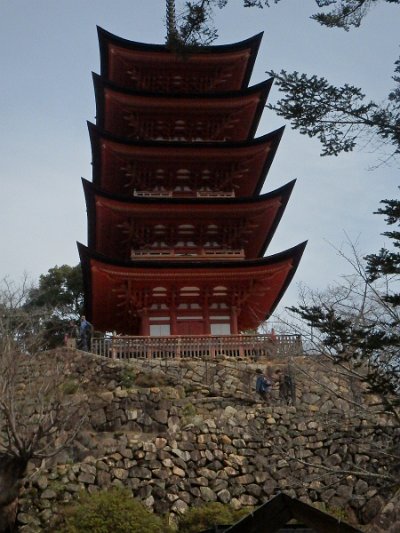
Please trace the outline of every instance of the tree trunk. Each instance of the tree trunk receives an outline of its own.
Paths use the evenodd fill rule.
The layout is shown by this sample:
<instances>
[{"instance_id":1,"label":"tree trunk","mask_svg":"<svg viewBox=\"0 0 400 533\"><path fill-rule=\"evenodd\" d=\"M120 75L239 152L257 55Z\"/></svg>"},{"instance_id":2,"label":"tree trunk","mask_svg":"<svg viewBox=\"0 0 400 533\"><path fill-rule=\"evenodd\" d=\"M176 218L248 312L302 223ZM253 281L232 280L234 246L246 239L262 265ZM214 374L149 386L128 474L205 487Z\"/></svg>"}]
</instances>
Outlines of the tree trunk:
<instances>
[{"instance_id":1,"label":"tree trunk","mask_svg":"<svg viewBox=\"0 0 400 533\"><path fill-rule=\"evenodd\" d=\"M21 459L7 454L0 454L0 533L10 533L16 530L16 519L18 507L18 499L20 490L27 465L27 461Z\"/></svg>"}]
</instances>

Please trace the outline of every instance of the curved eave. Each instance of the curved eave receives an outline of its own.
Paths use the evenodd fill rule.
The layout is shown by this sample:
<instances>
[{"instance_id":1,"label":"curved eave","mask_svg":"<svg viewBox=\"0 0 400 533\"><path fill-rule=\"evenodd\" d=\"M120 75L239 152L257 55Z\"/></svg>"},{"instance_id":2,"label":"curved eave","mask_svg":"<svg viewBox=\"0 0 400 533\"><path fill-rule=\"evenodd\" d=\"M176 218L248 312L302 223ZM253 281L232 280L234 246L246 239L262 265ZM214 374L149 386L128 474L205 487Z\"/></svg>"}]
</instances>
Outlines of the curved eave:
<instances>
[{"instance_id":1,"label":"curved eave","mask_svg":"<svg viewBox=\"0 0 400 533\"><path fill-rule=\"evenodd\" d=\"M125 49L139 51L143 53L160 53L160 55L169 55L174 53L166 45L142 43L125 39L117 36L97 26L100 51L100 56L101 74L106 76L108 72L108 45L113 44ZM212 55L224 54L237 51L249 49L249 58L247 64L246 71L242 83L242 89L248 85L253 69L255 61L260 45L263 34L262 32L244 40L236 43L221 45L202 46L193 50L187 49L192 56L213 54Z\"/></svg>"},{"instance_id":2,"label":"curved eave","mask_svg":"<svg viewBox=\"0 0 400 533\"><path fill-rule=\"evenodd\" d=\"M243 204L251 204L262 203L278 196L289 197L297 180L293 180L275 190L257 196L241 197L229 197L215 198L209 197L203 198L199 197L185 198L174 197L168 198L162 197L158 198L150 197L138 197L128 198L124 196L111 193L82 178L82 181L86 195L104 198L127 205L136 206L150 205L153 206L166 206L164 205L178 206L193 205L206 206L211 205L232 206L232 207Z\"/></svg>"},{"instance_id":3,"label":"curved eave","mask_svg":"<svg viewBox=\"0 0 400 533\"><path fill-rule=\"evenodd\" d=\"M296 272L305 249L308 241L305 241L290 249L268 257L263 260L276 260L277 257L286 258L291 258L292 262L292 267L289 273L286 277L285 282L281 288L275 300L274 304L271 308L269 312L265 315L264 320L267 320L273 313L285 293L293 278Z\"/></svg>"},{"instance_id":4,"label":"curved eave","mask_svg":"<svg viewBox=\"0 0 400 533\"><path fill-rule=\"evenodd\" d=\"M98 188L88 181L82 179L86 200L88 220L88 241L90 248L95 246L97 231L97 219L96 202L98 201L112 209L120 208L122 213L127 214L131 217L143 215L145 212L148 217L148 210L142 208L153 208L153 216L158 216L169 207L171 212L176 215L176 219L188 217L186 206L191 205L191 214L209 212L211 218L217 218L215 207L226 207L220 216L226 216L230 209L234 215L241 208L248 211L249 216L253 215L255 207L264 205L265 209L269 209L274 200L280 202L270 226L265 226L265 237L255 252L255 257L262 257L271 241L286 208L296 180L292 181L273 191L256 197L238 198L192 198L188 199L172 198L128 198L118 195L111 194Z\"/></svg>"},{"instance_id":5,"label":"curved eave","mask_svg":"<svg viewBox=\"0 0 400 533\"><path fill-rule=\"evenodd\" d=\"M201 271L224 269L236 269L243 270L256 267L261 267L271 266L284 261L291 260L298 265L308 241L305 241L284 251L265 257L251 260L247 260L206 262L190 260L184 262L180 261L166 260L161 261L153 260L142 260L138 261L126 260L116 260L103 255L78 242L78 250L83 263L93 259L103 264L127 270L127 271L136 269L145 270L159 270L170 269L171 271L178 270L189 270L193 269Z\"/></svg>"},{"instance_id":6,"label":"curved eave","mask_svg":"<svg viewBox=\"0 0 400 533\"><path fill-rule=\"evenodd\" d=\"M231 99L238 98L254 94L259 92L266 100L273 83L274 79L270 78L257 84L244 88L239 91L232 91L208 94L200 93L189 93L169 94L137 90L128 88L122 87L108 80L104 77L92 72L92 76L96 94L97 95L99 90L109 89L117 93L134 96L149 97L170 100L168 99L175 100L188 99L193 100L197 99L204 100L217 100L231 98Z\"/></svg>"},{"instance_id":7,"label":"curved eave","mask_svg":"<svg viewBox=\"0 0 400 533\"><path fill-rule=\"evenodd\" d=\"M105 267L119 269L119 275L131 277L138 272L143 272L164 273L170 272L172 276L185 271L194 272L199 277L204 273L224 271L234 274L235 270L243 275L251 275L254 269L262 272L267 268L290 262L291 266L289 271L269 310L264 319L268 318L274 311L294 276L307 243L307 241L283 252L261 259L241 261L223 261L204 263L197 261L188 261L184 263L176 261L117 261L106 257L77 242L83 273L84 286L86 298L85 302L86 312L90 319L92 315L92 262L96 262Z\"/></svg>"},{"instance_id":8,"label":"curved eave","mask_svg":"<svg viewBox=\"0 0 400 533\"><path fill-rule=\"evenodd\" d=\"M162 107L163 101L167 103L178 102L185 100L192 102L209 102L215 104L222 101L236 101L240 106L240 101L257 94L259 95L259 100L252 117L247 138L248 140L253 138L255 134L273 82L272 78L248 88L238 91L208 94L201 93L197 94L163 94L122 88L110 82L94 73L92 73L95 92L96 108L96 123L100 128L104 128L105 114L105 104L104 99L106 90L117 95L129 96L133 99L155 99L159 100L159 107Z\"/></svg>"},{"instance_id":9,"label":"curved eave","mask_svg":"<svg viewBox=\"0 0 400 533\"><path fill-rule=\"evenodd\" d=\"M217 155L222 153L228 150L236 154L238 150L262 145L269 146L261 171L257 176L254 176L254 194L259 194L263 186L269 170L272 164L282 137L285 128L284 126L265 135L252 139L244 141L221 142L199 142L188 144L187 142L167 141L128 140L124 138L110 134L92 123L88 122L88 127L91 143L92 150L93 180L94 184L101 187L101 174L102 170L101 165L101 152L100 145L103 140L123 147L142 148L146 151L154 151L155 155L160 150L168 150L168 155L173 150L177 150L184 154L198 153L199 157L206 151L211 150Z\"/></svg>"},{"instance_id":10,"label":"curved eave","mask_svg":"<svg viewBox=\"0 0 400 533\"><path fill-rule=\"evenodd\" d=\"M87 121L87 126L92 143L102 139L123 145L130 146L136 146L154 148L180 148L190 150L200 150L206 148L211 148L221 150L228 148L235 149L243 147L259 145L267 142L274 138L279 145L279 143L286 127L284 126L256 138L242 141L229 141L219 142L197 141L191 145L184 141L143 140L134 140L119 136L106 131L97 125Z\"/></svg>"}]
</instances>

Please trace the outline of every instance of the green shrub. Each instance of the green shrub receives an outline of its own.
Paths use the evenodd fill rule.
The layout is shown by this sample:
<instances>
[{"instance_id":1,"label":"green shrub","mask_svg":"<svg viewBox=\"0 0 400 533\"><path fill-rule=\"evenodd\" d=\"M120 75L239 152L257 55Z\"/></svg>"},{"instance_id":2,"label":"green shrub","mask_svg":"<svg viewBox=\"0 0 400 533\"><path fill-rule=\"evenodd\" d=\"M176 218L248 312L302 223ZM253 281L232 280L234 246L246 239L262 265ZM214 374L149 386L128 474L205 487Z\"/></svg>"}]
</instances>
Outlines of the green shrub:
<instances>
[{"instance_id":1,"label":"green shrub","mask_svg":"<svg viewBox=\"0 0 400 533\"><path fill-rule=\"evenodd\" d=\"M248 514L249 510L247 509L236 510L229 505L216 502L212 502L198 507L192 507L180 518L178 525L178 533L197 533L217 525L226 525L233 524L239 520L244 516Z\"/></svg>"},{"instance_id":2,"label":"green shrub","mask_svg":"<svg viewBox=\"0 0 400 533\"><path fill-rule=\"evenodd\" d=\"M322 511L330 515L339 520L348 521L349 519L348 513L345 509L336 507L332 507L328 505L323 502L315 502L314 501L313 506Z\"/></svg>"},{"instance_id":3,"label":"green shrub","mask_svg":"<svg viewBox=\"0 0 400 533\"><path fill-rule=\"evenodd\" d=\"M186 403L182 410L182 414L184 417L191 418L195 416L196 414L196 410L195 406L191 403Z\"/></svg>"},{"instance_id":4,"label":"green shrub","mask_svg":"<svg viewBox=\"0 0 400 533\"><path fill-rule=\"evenodd\" d=\"M120 378L120 382L123 388L130 388L134 385L136 377L136 375L133 369L127 368L121 372Z\"/></svg>"},{"instance_id":5,"label":"green shrub","mask_svg":"<svg viewBox=\"0 0 400 533\"><path fill-rule=\"evenodd\" d=\"M64 533L156 533L171 531L161 518L151 513L139 502L133 499L129 491L121 488L114 488L108 491L101 491L91 494L83 493L77 503L67 508L64 514L65 520Z\"/></svg>"},{"instance_id":6,"label":"green shrub","mask_svg":"<svg viewBox=\"0 0 400 533\"><path fill-rule=\"evenodd\" d=\"M76 380L72 379L67 379L62 385L62 390L64 394L69 395L75 394L79 389L79 384Z\"/></svg>"}]
</instances>

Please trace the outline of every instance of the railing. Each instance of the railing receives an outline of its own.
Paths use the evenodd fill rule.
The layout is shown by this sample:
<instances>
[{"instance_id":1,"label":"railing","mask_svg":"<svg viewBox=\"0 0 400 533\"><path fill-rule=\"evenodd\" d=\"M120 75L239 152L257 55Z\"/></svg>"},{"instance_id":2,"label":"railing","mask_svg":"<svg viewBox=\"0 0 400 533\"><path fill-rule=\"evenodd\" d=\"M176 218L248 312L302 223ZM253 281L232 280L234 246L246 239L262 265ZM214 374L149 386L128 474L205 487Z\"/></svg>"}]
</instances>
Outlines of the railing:
<instances>
[{"instance_id":1,"label":"railing","mask_svg":"<svg viewBox=\"0 0 400 533\"><path fill-rule=\"evenodd\" d=\"M216 198L231 198L235 197L235 191L170 191L140 191L135 189L132 196L139 197L161 198L166 197L183 197Z\"/></svg>"},{"instance_id":2,"label":"railing","mask_svg":"<svg viewBox=\"0 0 400 533\"><path fill-rule=\"evenodd\" d=\"M303 355L301 335L278 335L272 339L270 335L254 334L256 335L203 335L181 336L147 337L118 336L106 338L92 338L91 351L96 354L114 359L146 359L151 358L155 359L196 358L214 358L222 356L237 358L246 358L253 359Z\"/></svg>"},{"instance_id":3,"label":"railing","mask_svg":"<svg viewBox=\"0 0 400 533\"><path fill-rule=\"evenodd\" d=\"M178 249L154 248L156 249L140 250L132 250L131 255L132 260L165 258L172 258L175 260L194 258L197 260L201 260L213 258L218 259L235 259L233 260L242 259L245 257L244 250L206 249L208 248L195 248L191 249L187 248Z\"/></svg>"},{"instance_id":4,"label":"railing","mask_svg":"<svg viewBox=\"0 0 400 533\"><path fill-rule=\"evenodd\" d=\"M225 192L227 191L198 191L197 193L197 197L221 198L230 198L235 197L235 192L233 191Z\"/></svg>"},{"instance_id":5,"label":"railing","mask_svg":"<svg viewBox=\"0 0 400 533\"><path fill-rule=\"evenodd\" d=\"M142 191L134 190L134 196L137 197L153 197L157 198L162 197L172 197L172 192L170 191Z\"/></svg>"}]
</instances>

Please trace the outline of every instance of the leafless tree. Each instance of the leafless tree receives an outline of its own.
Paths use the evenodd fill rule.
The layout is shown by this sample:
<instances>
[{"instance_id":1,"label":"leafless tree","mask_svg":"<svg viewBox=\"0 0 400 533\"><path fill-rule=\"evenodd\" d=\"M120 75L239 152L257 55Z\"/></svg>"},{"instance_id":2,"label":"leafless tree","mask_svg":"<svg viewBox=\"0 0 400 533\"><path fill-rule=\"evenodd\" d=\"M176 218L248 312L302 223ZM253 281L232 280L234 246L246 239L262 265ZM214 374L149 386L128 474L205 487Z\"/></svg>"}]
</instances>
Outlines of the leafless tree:
<instances>
[{"instance_id":1,"label":"leafless tree","mask_svg":"<svg viewBox=\"0 0 400 533\"><path fill-rule=\"evenodd\" d=\"M400 422L400 373L399 336L400 320L399 307L393 304L390 296L397 293L400 281L398 275L383 276L378 279L372 279L367 269L366 263L359 252L356 245L348 240L345 250L337 250L338 254L344 259L351 268L350 274L343 276L325 290L313 290L304 286L300 286L298 305L286 309L286 313L279 317L283 327L301 335L306 353L315 355L320 364L333 363L340 372L363 383L367 392L375 394L380 400L383 407Z\"/></svg>"},{"instance_id":2,"label":"leafless tree","mask_svg":"<svg viewBox=\"0 0 400 533\"><path fill-rule=\"evenodd\" d=\"M381 426L382 436L377 438L372 421L369 438L365 436L366 427L352 437L359 447L371 460L366 468L350 460L346 466L325 464L317 465L300 456L295 459L302 465L314 468L316 479L351 475L364 480L374 479L389 492L397 486L400 466L400 434L394 429L400 425L400 372L399 329L400 323L399 306L392 304L391 294L398 294L399 275L382 276L378 280L371 278L365 262L356 245L348 240L346 250L337 250L338 254L351 266L351 272L324 290L313 290L301 285L298 304L288 309L278 317L274 317L276 329L280 332L302 335L305 356L311 357L320 370L318 374L311 373L293 357L290 362L291 371L299 381L313 382L329 392L330 397L339 400L338 404L347 405L345 411L371 421L376 420L376 425ZM335 386L336 377L349 385L345 388ZM330 424L335 423L334 419L330 418Z\"/></svg>"},{"instance_id":3,"label":"leafless tree","mask_svg":"<svg viewBox=\"0 0 400 533\"><path fill-rule=\"evenodd\" d=\"M0 473L0 532L13 530L17 511L19 492L31 460L43 460L56 455L72 441L85 419L85 410L82 396L78 392L78 385L73 395L66 385L71 368L62 350L47 353L42 350L44 341L42 327L46 318L43 314L33 313L24 310L24 303L29 287L26 277L21 284L17 285L6 279L0 284Z\"/></svg>"}]
</instances>

